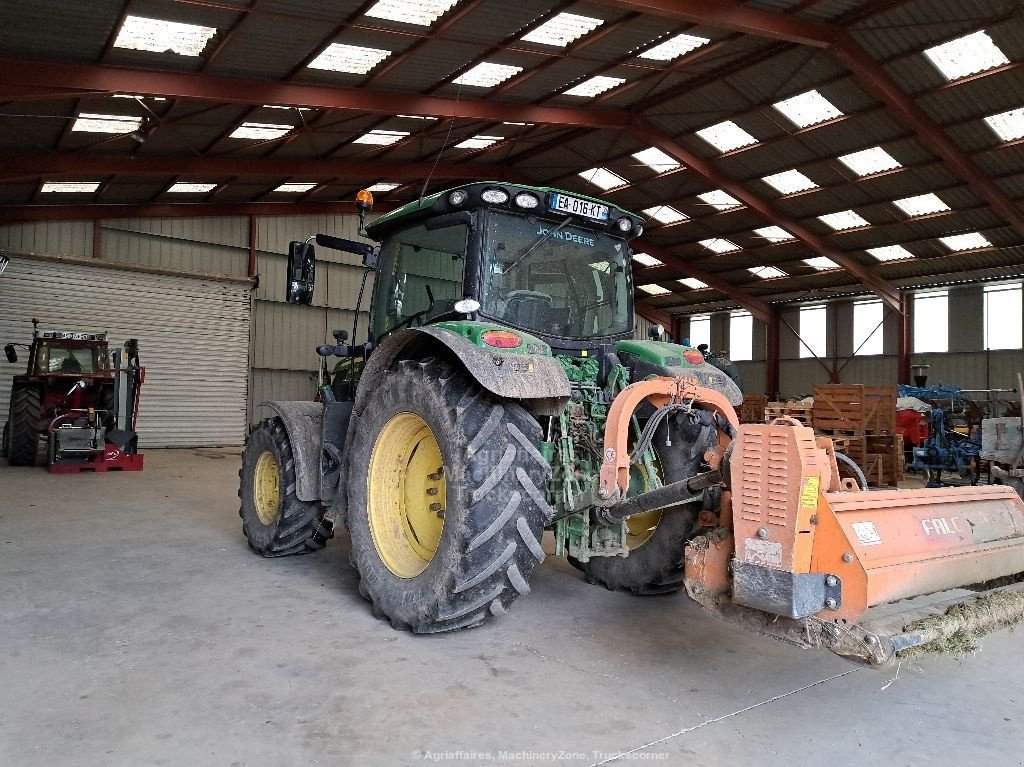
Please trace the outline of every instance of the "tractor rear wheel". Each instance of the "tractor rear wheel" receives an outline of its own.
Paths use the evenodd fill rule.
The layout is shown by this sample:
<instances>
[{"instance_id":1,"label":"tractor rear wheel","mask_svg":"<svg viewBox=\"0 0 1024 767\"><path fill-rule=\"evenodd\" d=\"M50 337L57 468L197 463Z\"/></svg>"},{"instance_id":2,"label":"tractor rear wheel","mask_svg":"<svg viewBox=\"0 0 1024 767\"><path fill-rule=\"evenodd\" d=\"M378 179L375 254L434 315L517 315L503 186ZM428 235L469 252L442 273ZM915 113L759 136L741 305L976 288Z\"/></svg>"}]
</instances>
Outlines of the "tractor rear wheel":
<instances>
[{"instance_id":1,"label":"tractor rear wheel","mask_svg":"<svg viewBox=\"0 0 1024 767\"><path fill-rule=\"evenodd\" d=\"M270 557L307 553L321 549L331 535L331 525L324 520L325 509L320 503L300 501L295 495L296 481L293 454L287 433L279 417L263 420L250 434L242 459L239 494L241 503L239 514L243 522L243 532L255 553Z\"/></svg>"},{"instance_id":2,"label":"tractor rear wheel","mask_svg":"<svg viewBox=\"0 0 1024 767\"><path fill-rule=\"evenodd\" d=\"M8 427L8 463L13 466L34 466L37 460L40 433L39 426L41 415L41 396L39 390L33 387L20 386L12 389Z\"/></svg>"},{"instance_id":3,"label":"tractor rear wheel","mask_svg":"<svg viewBox=\"0 0 1024 767\"><path fill-rule=\"evenodd\" d=\"M516 598L529 592L529 576L545 556L540 541L551 513L543 494L551 468L537 448L542 433L535 419L518 405L493 397L455 365L444 361L403 361L385 373L360 415L349 447L347 523L352 537L351 560L360 577L360 593L372 602L376 616L389 619L393 627L420 633L434 633L478 625L490 617L504 614Z\"/></svg>"},{"instance_id":4,"label":"tractor rear wheel","mask_svg":"<svg viewBox=\"0 0 1024 767\"><path fill-rule=\"evenodd\" d=\"M611 590L624 590L640 595L658 595L677 591L683 587L685 545L694 532L694 527L701 508L701 501L665 510L657 510L630 517L625 521L629 553L627 557L593 557L584 563L570 557L570 563L583 572L588 582L599 584ZM700 436L699 432L689 433L678 425L676 419L670 418L657 431L653 442L662 485L686 479L700 471L700 458L691 458L691 447ZM671 428L671 447L666 447L665 428Z\"/></svg>"}]
</instances>

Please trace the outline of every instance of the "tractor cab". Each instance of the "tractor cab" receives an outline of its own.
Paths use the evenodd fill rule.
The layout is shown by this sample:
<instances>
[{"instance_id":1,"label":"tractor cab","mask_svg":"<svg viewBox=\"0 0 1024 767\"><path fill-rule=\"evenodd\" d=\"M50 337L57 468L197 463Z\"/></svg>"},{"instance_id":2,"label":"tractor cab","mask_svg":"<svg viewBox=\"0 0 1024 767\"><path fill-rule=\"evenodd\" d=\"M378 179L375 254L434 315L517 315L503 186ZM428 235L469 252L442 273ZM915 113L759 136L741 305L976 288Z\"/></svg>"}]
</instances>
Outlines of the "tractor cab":
<instances>
[{"instance_id":1,"label":"tractor cab","mask_svg":"<svg viewBox=\"0 0 1024 767\"><path fill-rule=\"evenodd\" d=\"M110 369L110 356L106 334L62 331L35 331L32 342L28 347L27 376L36 377L93 375ZM7 344L5 350L8 361L14 363L18 361L15 344Z\"/></svg>"},{"instance_id":2,"label":"tractor cab","mask_svg":"<svg viewBox=\"0 0 1024 767\"><path fill-rule=\"evenodd\" d=\"M382 216L367 227L368 236L381 242L378 266L381 274L375 289L372 333L378 340L400 328L444 320L471 319L519 329L542 339L555 349L582 349L631 337L633 329L632 291L628 240L642 230L642 220L607 203L554 190L484 182L436 194Z\"/></svg>"}]
</instances>

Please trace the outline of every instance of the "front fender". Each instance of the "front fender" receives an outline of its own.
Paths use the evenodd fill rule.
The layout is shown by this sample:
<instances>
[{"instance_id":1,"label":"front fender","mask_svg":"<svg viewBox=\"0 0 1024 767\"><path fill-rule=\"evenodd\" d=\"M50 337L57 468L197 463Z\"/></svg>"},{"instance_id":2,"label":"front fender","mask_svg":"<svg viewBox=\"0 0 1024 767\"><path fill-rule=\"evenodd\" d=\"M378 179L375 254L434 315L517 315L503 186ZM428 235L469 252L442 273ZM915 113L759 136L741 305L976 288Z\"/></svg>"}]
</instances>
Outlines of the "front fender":
<instances>
[{"instance_id":1,"label":"front fender","mask_svg":"<svg viewBox=\"0 0 1024 767\"><path fill-rule=\"evenodd\" d=\"M428 337L448 348L461 363L471 377L491 393L503 398L521 400L533 410L545 414L559 414L570 397L570 384L558 360L544 354L510 353L494 348L478 346L457 333L438 327L426 326L403 330L388 336L370 356L360 378L355 408L357 414L362 414L368 394L408 344Z\"/></svg>"},{"instance_id":2,"label":"front fender","mask_svg":"<svg viewBox=\"0 0 1024 767\"><path fill-rule=\"evenodd\" d=\"M300 501L321 501L321 442L323 418L323 407L322 403L303 401L267 401L259 404L271 409L281 418L291 446L293 456L296 481L295 494Z\"/></svg>"}]
</instances>

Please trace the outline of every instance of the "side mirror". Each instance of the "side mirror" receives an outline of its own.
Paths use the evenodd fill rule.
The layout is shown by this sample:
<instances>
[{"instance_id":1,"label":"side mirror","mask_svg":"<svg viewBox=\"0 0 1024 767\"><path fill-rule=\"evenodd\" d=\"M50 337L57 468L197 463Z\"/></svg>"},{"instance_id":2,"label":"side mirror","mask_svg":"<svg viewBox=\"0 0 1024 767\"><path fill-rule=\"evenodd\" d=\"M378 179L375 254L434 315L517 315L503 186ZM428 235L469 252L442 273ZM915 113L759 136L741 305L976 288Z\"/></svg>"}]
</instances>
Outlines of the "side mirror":
<instances>
[{"instance_id":1,"label":"side mirror","mask_svg":"<svg viewBox=\"0 0 1024 767\"><path fill-rule=\"evenodd\" d=\"M315 250L312 244L298 241L294 241L289 244L288 267L286 293L286 302L296 304L312 304L315 280Z\"/></svg>"},{"instance_id":2,"label":"side mirror","mask_svg":"<svg viewBox=\"0 0 1024 767\"><path fill-rule=\"evenodd\" d=\"M7 360L11 363L15 363L18 361L18 357L14 344L8 344L4 346L4 350Z\"/></svg>"}]
</instances>

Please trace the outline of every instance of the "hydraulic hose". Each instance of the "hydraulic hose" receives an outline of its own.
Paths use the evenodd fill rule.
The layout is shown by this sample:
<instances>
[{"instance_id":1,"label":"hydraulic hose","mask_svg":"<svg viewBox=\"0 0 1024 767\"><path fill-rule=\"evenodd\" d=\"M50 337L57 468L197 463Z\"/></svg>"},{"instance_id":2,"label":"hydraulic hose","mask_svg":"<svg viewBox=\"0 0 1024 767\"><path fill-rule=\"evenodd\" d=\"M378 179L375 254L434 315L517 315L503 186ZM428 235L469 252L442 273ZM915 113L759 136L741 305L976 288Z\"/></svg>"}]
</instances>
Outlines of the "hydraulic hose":
<instances>
[{"instance_id":1,"label":"hydraulic hose","mask_svg":"<svg viewBox=\"0 0 1024 767\"><path fill-rule=\"evenodd\" d=\"M854 474L858 481L859 486L861 490L865 491L869 489L865 475L859 466L848 456L842 453L836 452L835 456L837 460L847 466Z\"/></svg>"}]
</instances>

